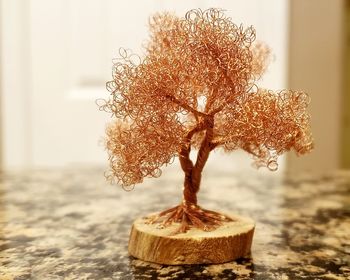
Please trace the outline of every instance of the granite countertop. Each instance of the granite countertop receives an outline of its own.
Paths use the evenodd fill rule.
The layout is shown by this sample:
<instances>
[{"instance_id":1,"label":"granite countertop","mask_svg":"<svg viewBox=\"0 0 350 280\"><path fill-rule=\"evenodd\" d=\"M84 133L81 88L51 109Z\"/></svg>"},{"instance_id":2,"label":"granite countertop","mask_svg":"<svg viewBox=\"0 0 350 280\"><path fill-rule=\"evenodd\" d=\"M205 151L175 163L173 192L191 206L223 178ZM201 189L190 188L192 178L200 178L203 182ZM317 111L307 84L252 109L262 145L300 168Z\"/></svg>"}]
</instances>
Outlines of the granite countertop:
<instances>
[{"instance_id":1,"label":"granite countertop","mask_svg":"<svg viewBox=\"0 0 350 280\"><path fill-rule=\"evenodd\" d=\"M201 205L207 209L229 211L256 219L256 228L251 256L232 262L219 265L165 266L144 262L130 257L127 252L128 237L132 221L137 217L151 212L163 210L177 204L181 196L182 174L172 171L157 179L149 179L129 193L120 188L106 184L102 168L72 168L59 170L43 170L10 172L1 175L0 188L0 279L271 279L350 279L350 173L344 172L321 178L307 177L289 180L277 175L265 176L253 170L250 174L222 172L205 173L199 199Z\"/></svg>"}]
</instances>

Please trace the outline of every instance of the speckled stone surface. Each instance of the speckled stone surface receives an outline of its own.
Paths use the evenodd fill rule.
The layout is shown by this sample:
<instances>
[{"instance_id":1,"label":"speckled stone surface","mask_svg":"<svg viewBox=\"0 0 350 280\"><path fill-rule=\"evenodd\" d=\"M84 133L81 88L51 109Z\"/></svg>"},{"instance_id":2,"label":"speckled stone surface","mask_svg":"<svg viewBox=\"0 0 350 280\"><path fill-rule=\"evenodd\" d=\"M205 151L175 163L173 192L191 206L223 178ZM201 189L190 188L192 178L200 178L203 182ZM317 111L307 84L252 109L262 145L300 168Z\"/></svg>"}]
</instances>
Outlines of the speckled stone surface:
<instances>
[{"instance_id":1,"label":"speckled stone surface","mask_svg":"<svg viewBox=\"0 0 350 280\"><path fill-rule=\"evenodd\" d=\"M350 279L350 173L340 173L333 176L287 180L279 176L261 176L258 172L234 174L226 172L205 172L199 200L202 206L210 209L227 211L252 217L256 220L256 229L251 256L237 261L218 265L176 266L164 266L148 263L129 257L127 250L129 232L133 219L148 213L165 209L178 203L181 196L182 173L168 172L158 179L147 180L131 192L126 192L117 187L110 186L105 182L102 168L73 169L68 170L13 172L1 175L0 190L0 279L270 279Z\"/></svg>"}]
</instances>

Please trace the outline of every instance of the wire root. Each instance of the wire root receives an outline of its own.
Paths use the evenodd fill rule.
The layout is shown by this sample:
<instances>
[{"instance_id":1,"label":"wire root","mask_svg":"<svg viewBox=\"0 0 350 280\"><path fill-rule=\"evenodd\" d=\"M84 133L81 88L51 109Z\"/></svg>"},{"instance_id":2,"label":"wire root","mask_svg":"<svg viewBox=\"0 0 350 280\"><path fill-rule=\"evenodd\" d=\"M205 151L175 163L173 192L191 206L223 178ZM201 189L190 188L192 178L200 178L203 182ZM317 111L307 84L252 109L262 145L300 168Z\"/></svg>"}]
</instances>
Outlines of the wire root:
<instances>
[{"instance_id":1,"label":"wire root","mask_svg":"<svg viewBox=\"0 0 350 280\"><path fill-rule=\"evenodd\" d=\"M184 203L179 205L163 211L157 214L147 217L146 218L146 224L154 224L158 223L160 228L164 228L176 223L180 224L179 228L173 234L185 233L192 228L197 228L204 231L210 231L214 230L220 226L225 222L233 221L233 219L226 215L213 211L202 208L200 206L193 204L188 204Z\"/></svg>"}]
</instances>

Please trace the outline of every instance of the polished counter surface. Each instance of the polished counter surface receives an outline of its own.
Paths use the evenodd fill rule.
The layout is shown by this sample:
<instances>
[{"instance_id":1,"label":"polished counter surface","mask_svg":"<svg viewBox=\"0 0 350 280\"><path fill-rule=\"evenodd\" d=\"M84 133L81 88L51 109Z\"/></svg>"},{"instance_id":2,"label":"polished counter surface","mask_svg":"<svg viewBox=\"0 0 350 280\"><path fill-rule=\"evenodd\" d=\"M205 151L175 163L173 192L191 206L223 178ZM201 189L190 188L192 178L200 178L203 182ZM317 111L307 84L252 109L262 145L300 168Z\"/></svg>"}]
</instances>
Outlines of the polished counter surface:
<instances>
[{"instance_id":1,"label":"polished counter surface","mask_svg":"<svg viewBox=\"0 0 350 280\"><path fill-rule=\"evenodd\" d=\"M204 174L203 182L199 197L200 205L209 209L227 211L251 217L257 221L251 256L232 262L219 265L165 266L144 262L130 257L127 252L128 236L132 222L136 217L175 206L181 197L182 173L168 172L159 178L146 180L144 184L136 186L133 191L127 192L116 186L110 186L105 181L102 168L72 168L63 170L41 170L3 173L0 178L0 279L179 279L350 279L350 173L340 172L331 176L284 179L279 175L262 175L254 170L250 173L209 172Z\"/></svg>"}]
</instances>

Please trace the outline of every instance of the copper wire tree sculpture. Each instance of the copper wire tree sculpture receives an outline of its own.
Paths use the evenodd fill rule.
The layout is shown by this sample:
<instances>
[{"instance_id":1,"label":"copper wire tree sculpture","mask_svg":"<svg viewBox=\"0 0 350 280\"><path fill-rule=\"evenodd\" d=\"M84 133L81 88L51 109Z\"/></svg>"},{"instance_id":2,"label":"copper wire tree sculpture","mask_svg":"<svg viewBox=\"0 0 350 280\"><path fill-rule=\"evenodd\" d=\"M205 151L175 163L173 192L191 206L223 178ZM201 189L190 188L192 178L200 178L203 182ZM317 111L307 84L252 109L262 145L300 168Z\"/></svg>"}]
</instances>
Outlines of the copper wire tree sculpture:
<instances>
[{"instance_id":1,"label":"copper wire tree sculpture","mask_svg":"<svg viewBox=\"0 0 350 280\"><path fill-rule=\"evenodd\" d=\"M201 208L197 202L197 196L200 186L202 172L211 151L220 147L227 151L232 151L240 148L253 155L257 166L266 166L271 170L277 170L277 157L286 151L293 149L299 154L303 154L311 150L313 143L309 127L309 116L306 110L310 98L303 92L286 90L275 92L257 87L256 82L264 72L269 55L269 49L255 42L255 30L251 27L246 29L236 25L219 9L190 10L183 19L167 13L157 14L150 19L151 38L146 48L146 54L143 59L125 50L120 51L120 57L114 64L113 79L106 84L111 96L100 108L111 112L116 119L107 129L106 147L109 153L110 171L106 177L126 188L142 182L145 177L160 177L161 167L171 163L177 156L185 174L182 203L153 217L149 222L158 222L165 226L177 222L181 223L178 232L186 232L191 226L206 230L212 230L230 218L219 213ZM190 150L198 149L196 161L190 160Z\"/></svg>"}]
</instances>

